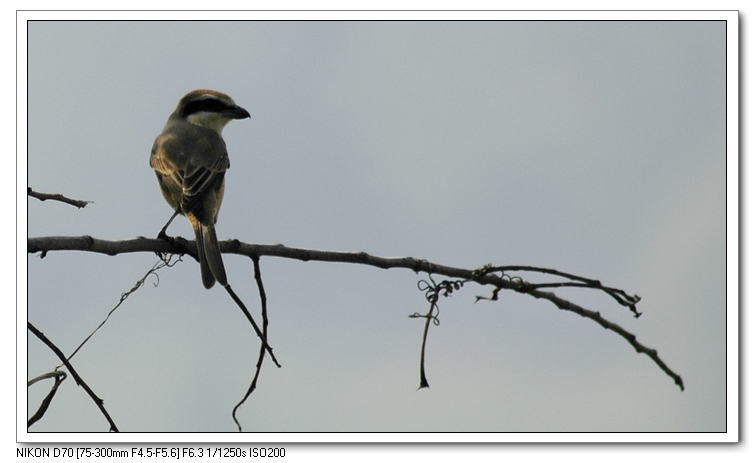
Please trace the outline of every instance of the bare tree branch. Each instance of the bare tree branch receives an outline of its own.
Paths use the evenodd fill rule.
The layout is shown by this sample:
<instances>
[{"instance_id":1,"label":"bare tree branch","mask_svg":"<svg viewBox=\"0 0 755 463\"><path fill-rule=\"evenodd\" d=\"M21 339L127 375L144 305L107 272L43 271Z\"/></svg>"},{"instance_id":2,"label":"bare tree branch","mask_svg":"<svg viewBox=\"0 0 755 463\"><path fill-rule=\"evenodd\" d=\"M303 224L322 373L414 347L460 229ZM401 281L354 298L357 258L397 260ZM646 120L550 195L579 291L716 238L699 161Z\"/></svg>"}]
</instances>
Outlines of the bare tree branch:
<instances>
[{"instance_id":1,"label":"bare tree branch","mask_svg":"<svg viewBox=\"0 0 755 463\"><path fill-rule=\"evenodd\" d=\"M668 367L660 358L656 350L647 347L637 341L636 336L618 325L603 318L599 312L589 310L541 289L517 276L512 277L503 272L507 271L524 270L556 275L584 283L582 287L606 292L621 304L627 306L639 317L633 305L640 300L638 296L628 296L624 291L602 286L599 281L576 276L553 270L522 266L495 267L487 265L477 269L466 269L446 266L411 257L389 258L375 256L362 252L348 252L313 250L287 247L283 245L264 245L243 243L237 240L227 240L220 243L221 252L244 255L253 258L261 256L271 256L308 261L338 262L368 265L384 269L395 268L406 268L418 273L438 274L463 280L461 284L468 281L473 281L481 285L494 286L491 298L477 298L495 300L499 291L503 289L512 290L550 301L560 309L569 311L592 320L626 339L638 353L646 354L684 391L682 378ZM184 254L189 253L196 254L196 243L181 238L173 240L151 239L141 237L122 241L112 241L97 239L90 236L75 237L50 237L28 238L27 249L30 254L40 252L43 258L48 251L73 250L86 251L114 255L133 252L150 252ZM449 294L454 288L444 288Z\"/></svg>"},{"instance_id":2,"label":"bare tree branch","mask_svg":"<svg viewBox=\"0 0 755 463\"><path fill-rule=\"evenodd\" d=\"M63 363L73 377L77 385L82 387L92 399L110 424L110 431L119 432L117 427L105 408L103 400L97 396L78 374L60 349L54 344L40 331L29 322L27 322L28 331L30 331L54 352Z\"/></svg>"},{"instance_id":3,"label":"bare tree branch","mask_svg":"<svg viewBox=\"0 0 755 463\"><path fill-rule=\"evenodd\" d=\"M75 200L66 197L60 194L54 194L42 193L34 191L31 187L27 187L27 195L35 198L41 201L52 200L59 201L68 204L72 205L80 209L81 208L86 207L86 205L92 203L92 201Z\"/></svg>"}]
</instances>

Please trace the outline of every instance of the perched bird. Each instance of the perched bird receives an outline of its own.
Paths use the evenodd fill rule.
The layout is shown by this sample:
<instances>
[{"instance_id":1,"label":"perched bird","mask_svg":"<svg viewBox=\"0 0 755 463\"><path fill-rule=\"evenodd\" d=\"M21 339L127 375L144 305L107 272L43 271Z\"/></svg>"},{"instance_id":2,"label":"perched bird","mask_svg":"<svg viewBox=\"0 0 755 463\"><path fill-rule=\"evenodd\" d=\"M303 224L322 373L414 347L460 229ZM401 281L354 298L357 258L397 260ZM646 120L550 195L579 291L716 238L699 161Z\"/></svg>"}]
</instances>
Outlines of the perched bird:
<instances>
[{"instance_id":1,"label":"perched bird","mask_svg":"<svg viewBox=\"0 0 755 463\"><path fill-rule=\"evenodd\" d=\"M158 235L164 238L166 229L178 214L185 215L194 228L203 285L209 290L216 281L225 287L228 283L216 235L215 227L224 192L224 175L230 165L225 143L221 135L226 124L233 119L242 119L251 117L248 111L236 105L230 97L217 91L200 89L188 93L180 101L153 145L149 165L155 170L163 196L175 212Z\"/></svg>"}]
</instances>

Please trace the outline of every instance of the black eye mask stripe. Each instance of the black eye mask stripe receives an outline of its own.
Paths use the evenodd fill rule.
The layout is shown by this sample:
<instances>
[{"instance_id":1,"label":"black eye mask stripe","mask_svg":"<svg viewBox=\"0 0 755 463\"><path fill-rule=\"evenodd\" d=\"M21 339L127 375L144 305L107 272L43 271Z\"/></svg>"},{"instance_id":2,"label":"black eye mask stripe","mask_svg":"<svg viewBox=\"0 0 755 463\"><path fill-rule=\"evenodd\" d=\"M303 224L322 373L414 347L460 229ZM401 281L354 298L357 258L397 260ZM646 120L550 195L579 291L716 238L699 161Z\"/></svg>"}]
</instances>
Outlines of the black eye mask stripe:
<instances>
[{"instance_id":1,"label":"black eye mask stripe","mask_svg":"<svg viewBox=\"0 0 755 463\"><path fill-rule=\"evenodd\" d=\"M212 98L206 98L189 103L182 109L181 116L184 118L192 114L203 111L221 113L229 108L229 106L219 100Z\"/></svg>"}]
</instances>

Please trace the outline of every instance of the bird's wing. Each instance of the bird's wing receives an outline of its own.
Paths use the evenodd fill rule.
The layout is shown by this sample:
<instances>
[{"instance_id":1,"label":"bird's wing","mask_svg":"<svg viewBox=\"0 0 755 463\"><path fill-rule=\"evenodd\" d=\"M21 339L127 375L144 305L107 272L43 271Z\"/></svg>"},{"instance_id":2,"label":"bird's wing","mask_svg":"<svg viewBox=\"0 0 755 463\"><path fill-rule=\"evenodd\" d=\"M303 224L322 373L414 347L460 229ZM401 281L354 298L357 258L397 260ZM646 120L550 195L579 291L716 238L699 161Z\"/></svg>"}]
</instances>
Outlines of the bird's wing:
<instances>
[{"instance_id":1,"label":"bird's wing","mask_svg":"<svg viewBox=\"0 0 755 463\"><path fill-rule=\"evenodd\" d=\"M210 191L217 190L222 186L225 172L230 165L225 145L221 137L213 131L208 130L197 137L195 127L188 133L180 128L166 131L155 140L149 165L157 172L163 189L167 188L181 205L182 213L193 212L202 202Z\"/></svg>"}]
</instances>

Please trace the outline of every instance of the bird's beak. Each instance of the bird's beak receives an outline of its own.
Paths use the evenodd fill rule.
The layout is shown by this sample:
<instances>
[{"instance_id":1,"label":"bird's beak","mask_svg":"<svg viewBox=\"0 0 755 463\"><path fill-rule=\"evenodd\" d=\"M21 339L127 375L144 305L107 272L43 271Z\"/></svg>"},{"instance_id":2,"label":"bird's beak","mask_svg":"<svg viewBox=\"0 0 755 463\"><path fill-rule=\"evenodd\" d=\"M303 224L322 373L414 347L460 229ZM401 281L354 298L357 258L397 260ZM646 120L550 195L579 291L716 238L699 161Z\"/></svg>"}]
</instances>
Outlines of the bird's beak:
<instances>
[{"instance_id":1,"label":"bird's beak","mask_svg":"<svg viewBox=\"0 0 755 463\"><path fill-rule=\"evenodd\" d=\"M242 107L238 106L234 106L223 111L223 114L228 117L235 119L239 119L250 118L250 113Z\"/></svg>"}]
</instances>

